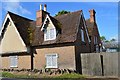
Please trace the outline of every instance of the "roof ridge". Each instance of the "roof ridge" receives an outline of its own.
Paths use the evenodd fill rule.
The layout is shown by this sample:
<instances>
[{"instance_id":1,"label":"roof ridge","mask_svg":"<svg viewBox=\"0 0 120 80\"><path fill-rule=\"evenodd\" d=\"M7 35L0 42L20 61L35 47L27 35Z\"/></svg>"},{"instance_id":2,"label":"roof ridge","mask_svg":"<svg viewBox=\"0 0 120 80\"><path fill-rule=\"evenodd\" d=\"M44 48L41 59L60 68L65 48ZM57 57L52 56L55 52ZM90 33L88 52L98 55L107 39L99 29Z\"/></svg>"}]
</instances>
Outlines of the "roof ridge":
<instances>
[{"instance_id":1,"label":"roof ridge","mask_svg":"<svg viewBox=\"0 0 120 80\"><path fill-rule=\"evenodd\" d=\"M11 15L11 14L19 17L30 21L34 21L34 20L27 18L17 14L13 13L9 11L7 13Z\"/></svg>"}]
</instances>

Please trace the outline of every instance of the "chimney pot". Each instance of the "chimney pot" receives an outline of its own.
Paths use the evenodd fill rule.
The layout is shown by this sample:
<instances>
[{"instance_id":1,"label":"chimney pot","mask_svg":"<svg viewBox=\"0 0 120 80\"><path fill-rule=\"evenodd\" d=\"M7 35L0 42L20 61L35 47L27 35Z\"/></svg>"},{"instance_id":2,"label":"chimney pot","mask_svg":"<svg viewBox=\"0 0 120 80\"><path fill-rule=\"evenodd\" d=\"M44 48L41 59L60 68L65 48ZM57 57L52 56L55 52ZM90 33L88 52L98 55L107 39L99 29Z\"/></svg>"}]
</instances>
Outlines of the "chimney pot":
<instances>
[{"instance_id":1,"label":"chimney pot","mask_svg":"<svg viewBox=\"0 0 120 80\"><path fill-rule=\"evenodd\" d=\"M44 4L44 11L47 11L47 6L48 5Z\"/></svg>"},{"instance_id":2,"label":"chimney pot","mask_svg":"<svg viewBox=\"0 0 120 80\"><path fill-rule=\"evenodd\" d=\"M40 4L40 10L42 10L42 4Z\"/></svg>"}]
</instances>

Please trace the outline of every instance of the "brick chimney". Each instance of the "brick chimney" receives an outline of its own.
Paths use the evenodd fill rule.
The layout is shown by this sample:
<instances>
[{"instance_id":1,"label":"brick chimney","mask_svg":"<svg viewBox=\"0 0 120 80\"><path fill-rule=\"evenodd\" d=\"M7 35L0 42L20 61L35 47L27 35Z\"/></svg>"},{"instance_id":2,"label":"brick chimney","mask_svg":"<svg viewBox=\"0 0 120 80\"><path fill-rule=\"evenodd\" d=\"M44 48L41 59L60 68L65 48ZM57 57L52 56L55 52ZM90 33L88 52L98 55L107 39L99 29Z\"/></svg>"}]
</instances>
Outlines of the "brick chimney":
<instances>
[{"instance_id":1,"label":"brick chimney","mask_svg":"<svg viewBox=\"0 0 120 80\"><path fill-rule=\"evenodd\" d=\"M40 11L39 9L36 13L36 27L41 27L42 24L46 16L46 14L50 14L47 12L47 6L48 5L44 4L44 10L41 8L43 7L41 3L40 5Z\"/></svg>"},{"instance_id":2,"label":"brick chimney","mask_svg":"<svg viewBox=\"0 0 120 80\"><path fill-rule=\"evenodd\" d=\"M44 11L47 11L47 5L45 3L44 7Z\"/></svg>"},{"instance_id":3,"label":"brick chimney","mask_svg":"<svg viewBox=\"0 0 120 80\"><path fill-rule=\"evenodd\" d=\"M89 9L90 15L90 22L96 22L95 17L95 15L96 13L94 9L90 10Z\"/></svg>"}]
</instances>

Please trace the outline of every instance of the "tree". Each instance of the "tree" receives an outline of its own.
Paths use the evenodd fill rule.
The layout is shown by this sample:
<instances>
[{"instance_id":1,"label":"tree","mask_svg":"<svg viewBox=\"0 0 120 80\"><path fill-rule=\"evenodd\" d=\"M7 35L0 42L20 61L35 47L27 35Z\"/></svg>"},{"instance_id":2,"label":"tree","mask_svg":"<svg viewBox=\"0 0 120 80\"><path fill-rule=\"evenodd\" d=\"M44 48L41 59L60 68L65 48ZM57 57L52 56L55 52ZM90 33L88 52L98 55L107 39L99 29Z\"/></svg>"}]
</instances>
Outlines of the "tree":
<instances>
[{"instance_id":1,"label":"tree","mask_svg":"<svg viewBox=\"0 0 120 80\"><path fill-rule=\"evenodd\" d=\"M105 40L105 42L111 42L109 40Z\"/></svg>"},{"instance_id":2,"label":"tree","mask_svg":"<svg viewBox=\"0 0 120 80\"><path fill-rule=\"evenodd\" d=\"M106 40L105 36L101 36L100 38L102 41L106 41Z\"/></svg>"},{"instance_id":3,"label":"tree","mask_svg":"<svg viewBox=\"0 0 120 80\"><path fill-rule=\"evenodd\" d=\"M109 40L112 42L117 40L113 38L114 39Z\"/></svg>"},{"instance_id":4,"label":"tree","mask_svg":"<svg viewBox=\"0 0 120 80\"><path fill-rule=\"evenodd\" d=\"M70 13L70 11L67 11L64 10L60 11L56 14L54 15L57 16L64 14Z\"/></svg>"}]
</instances>

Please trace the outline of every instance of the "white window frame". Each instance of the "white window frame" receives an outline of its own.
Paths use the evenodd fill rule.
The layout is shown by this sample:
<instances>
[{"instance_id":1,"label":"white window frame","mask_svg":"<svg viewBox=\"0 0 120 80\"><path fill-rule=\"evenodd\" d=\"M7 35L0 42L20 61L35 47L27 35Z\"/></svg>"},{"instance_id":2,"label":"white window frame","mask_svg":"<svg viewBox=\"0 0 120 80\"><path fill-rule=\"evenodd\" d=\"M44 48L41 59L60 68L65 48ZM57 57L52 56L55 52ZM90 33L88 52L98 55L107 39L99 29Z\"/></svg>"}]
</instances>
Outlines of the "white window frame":
<instances>
[{"instance_id":1,"label":"white window frame","mask_svg":"<svg viewBox=\"0 0 120 80\"><path fill-rule=\"evenodd\" d=\"M82 42L85 42L84 30L82 28L81 30L81 38Z\"/></svg>"},{"instance_id":2,"label":"white window frame","mask_svg":"<svg viewBox=\"0 0 120 80\"><path fill-rule=\"evenodd\" d=\"M50 28L52 29L46 29L44 33L44 41L52 40L56 39L56 29L54 28ZM52 31L51 32L51 30L52 30ZM52 35L51 36L51 34L52 34Z\"/></svg>"},{"instance_id":3,"label":"white window frame","mask_svg":"<svg viewBox=\"0 0 120 80\"><path fill-rule=\"evenodd\" d=\"M10 67L18 67L18 56L10 56Z\"/></svg>"},{"instance_id":4,"label":"white window frame","mask_svg":"<svg viewBox=\"0 0 120 80\"><path fill-rule=\"evenodd\" d=\"M46 59L46 68L58 68L58 54L47 54L45 55ZM54 66L53 67L53 62L51 60L51 66L48 66L47 62L48 63L47 57L48 59L48 56L52 56L50 57L55 56L55 58L56 62L55 60L56 65ZM52 59L53 61L53 58ZM50 60L49 59L49 61L50 61Z\"/></svg>"}]
</instances>

